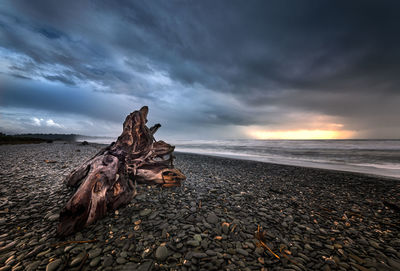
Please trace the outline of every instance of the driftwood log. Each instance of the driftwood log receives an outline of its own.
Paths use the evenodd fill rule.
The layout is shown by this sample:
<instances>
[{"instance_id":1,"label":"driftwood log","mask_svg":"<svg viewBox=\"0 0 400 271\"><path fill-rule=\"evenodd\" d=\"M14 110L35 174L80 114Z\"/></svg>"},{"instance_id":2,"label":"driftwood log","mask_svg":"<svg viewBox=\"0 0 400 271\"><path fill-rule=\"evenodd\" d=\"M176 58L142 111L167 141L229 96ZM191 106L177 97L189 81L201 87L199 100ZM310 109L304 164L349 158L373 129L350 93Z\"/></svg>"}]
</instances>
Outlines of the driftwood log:
<instances>
[{"instance_id":1,"label":"driftwood log","mask_svg":"<svg viewBox=\"0 0 400 271\"><path fill-rule=\"evenodd\" d=\"M65 181L68 186L77 187L76 192L60 213L60 221L57 231L60 236L65 236L80 230L105 215L109 211L116 210L119 206L129 203L136 193L136 183L159 184L166 186L179 186L186 177L177 169L173 165L173 155L174 147L162 141L155 141L154 135L161 125L157 124L150 128L146 127L148 111L148 107L144 106L139 111L135 111L128 115L123 125L123 131L116 141L102 150L71 173Z\"/></svg>"}]
</instances>

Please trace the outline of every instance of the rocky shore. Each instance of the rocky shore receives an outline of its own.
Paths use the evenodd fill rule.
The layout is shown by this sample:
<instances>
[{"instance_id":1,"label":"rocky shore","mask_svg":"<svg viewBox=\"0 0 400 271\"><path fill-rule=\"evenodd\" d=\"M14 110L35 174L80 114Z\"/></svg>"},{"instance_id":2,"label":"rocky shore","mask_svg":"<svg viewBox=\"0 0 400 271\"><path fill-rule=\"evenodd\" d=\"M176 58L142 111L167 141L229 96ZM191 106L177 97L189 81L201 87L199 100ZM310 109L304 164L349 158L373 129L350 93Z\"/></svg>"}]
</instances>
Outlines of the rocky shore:
<instances>
[{"instance_id":1,"label":"rocky shore","mask_svg":"<svg viewBox=\"0 0 400 271\"><path fill-rule=\"evenodd\" d=\"M179 153L175 162L188 178L181 188L169 188L138 186L138 195L130 204L65 240L61 240L55 236L59 211L74 192L61 182L69 172L96 153L103 146L94 144L85 145L56 143L50 144L43 143L35 145L0 145L0 270L228 270L400 270L400 212L396 209L400 204L400 181L357 174L314 169ZM265 233L264 248L254 235L260 226Z\"/></svg>"}]
</instances>

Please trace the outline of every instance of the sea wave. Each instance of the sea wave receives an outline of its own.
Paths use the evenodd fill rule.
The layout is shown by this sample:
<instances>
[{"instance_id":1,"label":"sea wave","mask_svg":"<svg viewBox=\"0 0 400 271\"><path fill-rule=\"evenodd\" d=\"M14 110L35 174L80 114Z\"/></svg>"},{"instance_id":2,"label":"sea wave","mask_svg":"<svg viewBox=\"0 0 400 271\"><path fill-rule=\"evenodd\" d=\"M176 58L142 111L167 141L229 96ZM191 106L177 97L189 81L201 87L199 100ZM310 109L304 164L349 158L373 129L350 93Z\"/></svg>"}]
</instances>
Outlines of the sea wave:
<instances>
[{"instance_id":1,"label":"sea wave","mask_svg":"<svg viewBox=\"0 0 400 271\"><path fill-rule=\"evenodd\" d=\"M265 162L290 165L330 169L364 173L400 178L400 140L203 140L199 141L183 140L178 140L171 143L176 145L177 151L212 155Z\"/></svg>"}]
</instances>

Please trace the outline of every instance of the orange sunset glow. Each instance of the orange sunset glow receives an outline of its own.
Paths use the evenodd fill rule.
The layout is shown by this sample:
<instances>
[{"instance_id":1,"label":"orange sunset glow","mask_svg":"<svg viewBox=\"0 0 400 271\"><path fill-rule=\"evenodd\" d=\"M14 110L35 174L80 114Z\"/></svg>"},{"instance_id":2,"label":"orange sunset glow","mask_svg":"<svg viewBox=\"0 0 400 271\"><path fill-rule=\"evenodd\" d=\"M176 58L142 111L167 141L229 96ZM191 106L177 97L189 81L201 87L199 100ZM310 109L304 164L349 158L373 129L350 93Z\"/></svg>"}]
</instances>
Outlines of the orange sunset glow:
<instances>
[{"instance_id":1,"label":"orange sunset glow","mask_svg":"<svg viewBox=\"0 0 400 271\"><path fill-rule=\"evenodd\" d=\"M285 139L289 140L304 139L311 139L309 140L316 139L346 139L350 138L354 135L354 131L338 130L311 130L301 129L299 130L275 131L257 130L253 130L249 132L250 136L256 139Z\"/></svg>"}]
</instances>

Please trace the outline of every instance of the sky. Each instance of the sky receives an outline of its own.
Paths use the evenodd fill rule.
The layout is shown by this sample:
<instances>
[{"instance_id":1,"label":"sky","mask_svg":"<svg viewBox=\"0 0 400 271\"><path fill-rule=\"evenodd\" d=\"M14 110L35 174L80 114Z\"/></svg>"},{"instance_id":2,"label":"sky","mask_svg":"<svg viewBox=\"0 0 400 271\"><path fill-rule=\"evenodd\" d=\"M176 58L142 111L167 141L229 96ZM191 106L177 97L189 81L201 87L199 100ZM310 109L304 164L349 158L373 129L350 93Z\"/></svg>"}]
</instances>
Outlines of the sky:
<instances>
[{"instance_id":1,"label":"sky","mask_svg":"<svg viewBox=\"0 0 400 271\"><path fill-rule=\"evenodd\" d=\"M144 105L149 105L149 125L161 123L162 127L157 134L161 139L227 139L250 138L260 139L377 138L400 138L400 28L400 1L284 1L100 1L6 0L0 2L0 131L8 134L19 133L70 133L98 136L119 136L126 115Z\"/></svg>"}]
</instances>

